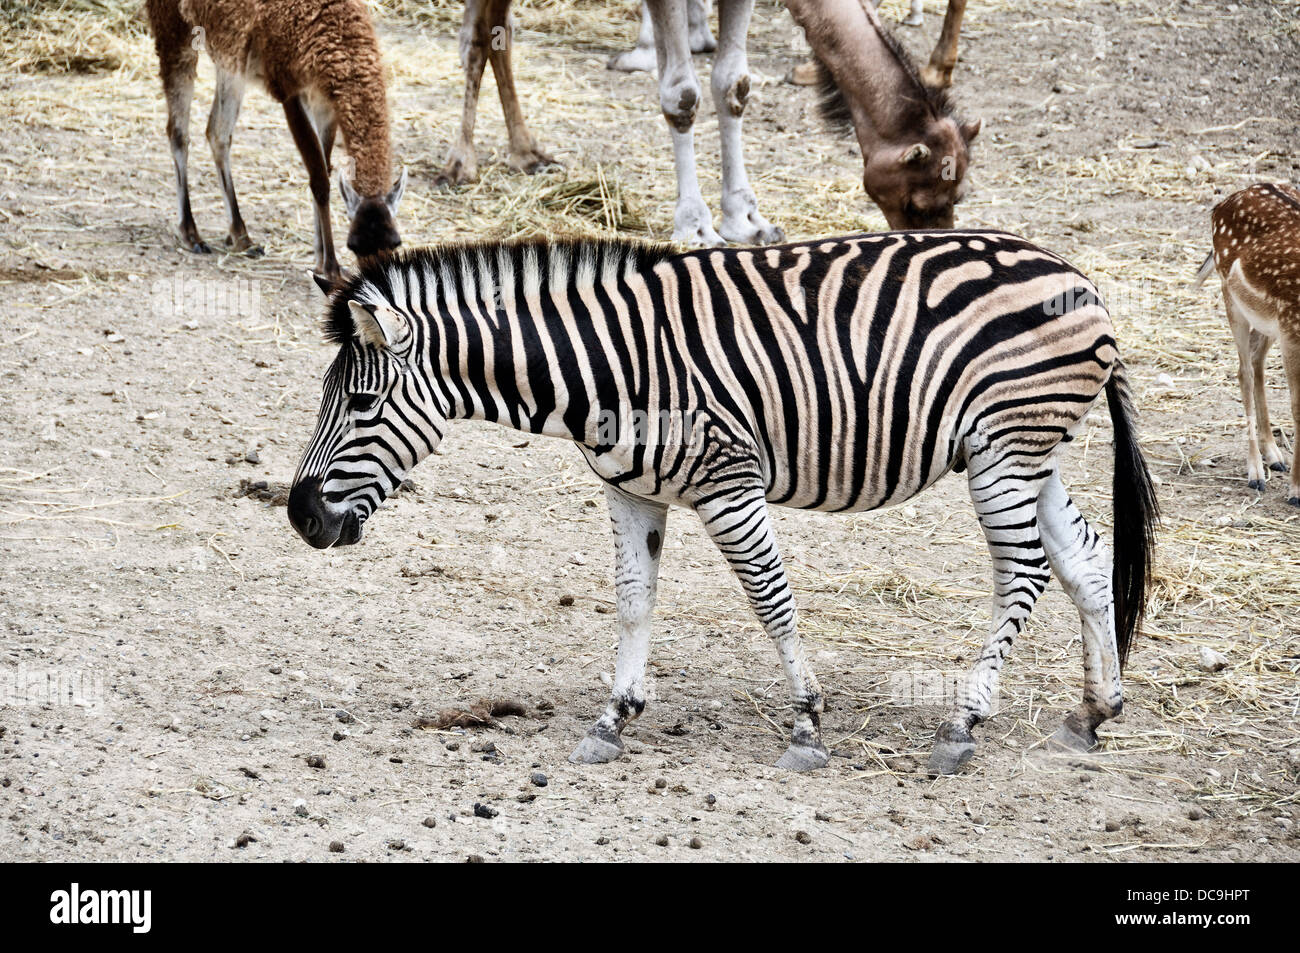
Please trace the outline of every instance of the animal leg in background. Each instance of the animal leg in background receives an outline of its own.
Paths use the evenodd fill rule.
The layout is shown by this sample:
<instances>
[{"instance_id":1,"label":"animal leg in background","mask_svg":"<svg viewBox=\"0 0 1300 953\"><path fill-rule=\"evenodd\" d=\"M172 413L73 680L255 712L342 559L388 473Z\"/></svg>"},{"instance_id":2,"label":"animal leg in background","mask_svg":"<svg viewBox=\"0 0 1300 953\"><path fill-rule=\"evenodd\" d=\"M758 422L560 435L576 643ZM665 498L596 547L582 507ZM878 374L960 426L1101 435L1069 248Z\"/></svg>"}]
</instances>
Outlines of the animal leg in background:
<instances>
[{"instance_id":1,"label":"animal leg in background","mask_svg":"<svg viewBox=\"0 0 1300 953\"><path fill-rule=\"evenodd\" d=\"M625 72L650 71L656 67L656 57L653 25L647 5L643 0L638 38L634 47L611 57L607 64L608 69ZM709 28L709 0L688 0L688 24L690 49L692 53L707 53L715 50L717 44Z\"/></svg>"},{"instance_id":2,"label":"animal leg in background","mask_svg":"<svg viewBox=\"0 0 1300 953\"><path fill-rule=\"evenodd\" d=\"M251 242L239 209L230 166L230 151L234 128L237 121L244 89L243 79L217 68L216 92L207 127L206 136L213 155L224 197L228 221L228 234L224 243L232 252L243 252L252 257L262 256L264 250Z\"/></svg>"},{"instance_id":3,"label":"animal leg in background","mask_svg":"<svg viewBox=\"0 0 1300 953\"><path fill-rule=\"evenodd\" d=\"M174 3L150 2L148 9L155 41L168 111L167 132L176 174L178 213L177 235L190 252L210 253L211 249L200 237L192 215L188 182L188 153L190 112L194 89L198 52L189 41L190 31Z\"/></svg>"},{"instance_id":4,"label":"animal leg in background","mask_svg":"<svg viewBox=\"0 0 1300 953\"><path fill-rule=\"evenodd\" d=\"M693 125L702 91L691 61L687 40L686 0L646 0L653 20L658 67L661 106L672 137L677 184L677 202L674 217L673 240L695 246L724 244L723 238L713 229L711 214L703 198L697 177L693 133Z\"/></svg>"},{"instance_id":5,"label":"animal leg in background","mask_svg":"<svg viewBox=\"0 0 1300 953\"><path fill-rule=\"evenodd\" d=\"M952 86L952 74L958 60L958 41L967 0L949 0L939 38L926 66L922 68L921 74L922 82L928 87L935 89L946 89ZM919 17L919 1L914 0L913 13Z\"/></svg>"},{"instance_id":6,"label":"animal leg in background","mask_svg":"<svg viewBox=\"0 0 1300 953\"><path fill-rule=\"evenodd\" d=\"M512 41L513 27L509 12L511 0L485 0L489 36L488 55L494 74L508 134L509 144L509 166L516 171L534 174L556 165L556 160L539 148L525 121L516 90L512 69Z\"/></svg>"},{"instance_id":7,"label":"animal leg in background","mask_svg":"<svg viewBox=\"0 0 1300 953\"><path fill-rule=\"evenodd\" d=\"M329 213L330 180L320 142L301 97L297 96L285 101L283 107L290 130L308 173L315 217L315 272L334 282L341 280L341 272L336 258Z\"/></svg>"},{"instance_id":8,"label":"animal leg in background","mask_svg":"<svg viewBox=\"0 0 1300 953\"><path fill-rule=\"evenodd\" d=\"M743 158L742 119L750 87L746 49L746 39L753 8L753 0L719 0L719 44L711 76L711 87L719 124L722 173L722 218L718 233L728 241L747 244L781 242L785 236L783 231L770 223L759 213L757 199L750 186Z\"/></svg>"}]
</instances>

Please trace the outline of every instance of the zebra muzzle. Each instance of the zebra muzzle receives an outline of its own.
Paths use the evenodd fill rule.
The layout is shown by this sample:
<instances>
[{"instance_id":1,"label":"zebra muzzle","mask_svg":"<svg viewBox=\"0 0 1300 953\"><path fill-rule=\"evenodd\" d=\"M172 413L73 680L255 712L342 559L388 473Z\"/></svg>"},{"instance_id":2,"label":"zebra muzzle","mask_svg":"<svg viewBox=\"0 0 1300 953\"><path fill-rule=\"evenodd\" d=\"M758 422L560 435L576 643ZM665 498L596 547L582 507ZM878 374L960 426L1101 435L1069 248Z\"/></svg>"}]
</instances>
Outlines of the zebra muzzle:
<instances>
[{"instance_id":1,"label":"zebra muzzle","mask_svg":"<svg viewBox=\"0 0 1300 953\"><path fill-rule=\"evenodd\" d=\"M320 478L309 478L296 483L291 490L288 503L288 514L291 525L306 542L315 548L322 549L337 545L349 545L361 540L363 521L354 510L336 511L326 505L321 493L322 485Z\"/></svg>"}]
</instances>

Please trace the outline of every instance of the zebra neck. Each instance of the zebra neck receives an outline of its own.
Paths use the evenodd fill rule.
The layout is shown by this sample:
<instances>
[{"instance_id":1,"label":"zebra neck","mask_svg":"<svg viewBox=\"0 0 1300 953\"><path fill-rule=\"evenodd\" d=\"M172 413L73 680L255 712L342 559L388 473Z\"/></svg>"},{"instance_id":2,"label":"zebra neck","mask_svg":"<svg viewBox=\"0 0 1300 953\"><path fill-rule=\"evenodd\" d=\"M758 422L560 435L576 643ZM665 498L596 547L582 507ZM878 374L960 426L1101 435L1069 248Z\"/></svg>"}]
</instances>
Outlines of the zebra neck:
<instances>
[{"instance_id":1,"label":"zebra neck","mask_svg":"<svg viewBox=\"0 0 1300 953\"><path fill-rule=\"evenodd\" d=\"M590 242L485 246L459 249L430 264L442 299L429 327L429 343L435 377L452 418L489 420L526 432L591 443L603 424L628 402L627 382L644 371L649 335L641 275L665 257L660 250L629 243Z\"/></svg>"}]
</instances>

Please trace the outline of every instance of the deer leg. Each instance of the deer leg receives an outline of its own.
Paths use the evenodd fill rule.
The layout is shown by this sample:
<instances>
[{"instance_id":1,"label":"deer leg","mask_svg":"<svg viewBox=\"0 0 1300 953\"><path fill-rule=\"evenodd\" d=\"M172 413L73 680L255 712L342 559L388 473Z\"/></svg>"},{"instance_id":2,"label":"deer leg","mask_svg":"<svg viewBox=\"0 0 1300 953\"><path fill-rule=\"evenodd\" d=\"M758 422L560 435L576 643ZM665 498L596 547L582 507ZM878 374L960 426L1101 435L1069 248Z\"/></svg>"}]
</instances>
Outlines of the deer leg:
<instances>
[{"instance_id":1,"label":"deer leg","mask_svg":"<svg viewBox=\"0 0 1300 953\"><path fill-rule=\"evenodd\" d=\"M330 181L322 148L301 97L297 96L284 102L283 106L290 131L307 170L314 205L315 223L315 272L335 283L341 280L341 273L336 257L329 214L329 201Z\"/></svg>"},{"instance_id":2,"label":"deer leg","mask_svg":"<svg viewBox=\"0 0 1300 953\"><path fill-rule=\"evenodd\" d=\"M218 68L215 96L206 131L206 137L212 152L223 192L229 225L226 245L232 252L243 252L252 257L262 256L264 249L252 243L240 213L230 167L230 151L232 138L242 100L243 80Z\"/></svg>"},{"instance_id":3,"label":"deer leg","mask_svg":"<svg viewBox=\"0 0 1300 953\"><path fill-rule=\"evenodd\" d=\"M607 484L606 492L615 540L616 560L615 579L620 636L611 698L604 712L570 756L570 761L577 763L603 763L618 758L624 747L620 734L626 724L640 715L646 704L644 674L649 652L651 619L656 596L659 561L666 523L667 509L665 505L639 499Z\"/></svg>"},{"instance_id":4,"label":"deer leg","mask_svg":"<svg viewBox=\"0 0 1300 953\"><path fill-rule=\"evenodd\" d=\"M1292 460L1289 491L1287 502L1292 505L1300 507L1300 316L1294 313L1290 315L1283 315L1282 322L1285 323L1289 318L1292 324L1289 335L1283 328L1282 348L1285 370L1288 382L1293 424L1292 443Z\"/></svg>"},{"instance_id":5,"label":"deer leg","mask_svg":"<svg viewBox=\"0 0 1300 953\"><path fill-rule=\"evenodd\" d=\"M704 200L698 183L693 136L693 125L701 94L700 85L693 68L687 43L687 23L684 0L646 0L653 20L658 68L661 107L669 127L673 146L677 183L677 202L674 217L673 240L694 246L725 244L713 227L711 214Z\"/></svg>"},{"instance_id":6,"label":"deer leg","mask_svg":"<svg viewBox=\"0 0 1300 953\"><path fill-rule=\"evenodd\" d=\"M514 170L534 174L557 165L556 160L539 148L526 124L515 86L512 68L512 25L510 15L510 0L486 0L490 27L489 58L494 74L507 128L509 143L509 166Z\"/></svg>"},{"instance_id":7,"label":"deer leg","mask_svg":"<svg viewBox=\"0 0 1300 953\"><path fill-rule=\"evenodd\" d=\"M489 0L467 0L460 36L461 57L465 72L465 92L461 127L457 141L453 146L444 167L434 178L435 184L441 186L458 186L478 181L477 162L473 139L476 114L482 76L487 59L487 46L491 39L487 29L485 12Z\"/></svg>"},{"instance_id":8,"label":"deer leg","mask_svg":"<svg viewBox=\"0 0 1300 953\"><path fill-rule=\"evenodd\" d=\"M1258 417L1254 405L1256 394L1253 365L1251 354L1251 340L1252 330L1247 319L1239 310L1225 288L1225 307L1239 358L1239 382L1247 430L1247 465L1248 487L1262 493L1266 486L1266 474L1259 440Z\"/></svg>"},{"instance_id":9,"label":"deer leg","mask_svg":"<svg viewBox=\"0 0 1300 953\"><path fill-rule=\"evenodd\" d=\"M1266 355L1273 342L1270 337L1252 329L1250 336L1250 352L1257 430L1261 444L1263 458L1268 468L1276 472L1286 472L1288 468L1276 441L1270 419L1265 386L1265 373Z\"/></svg>"},{"instance_id":10,"label":"deer leg","mask_svg":"<svg viewBox=\"0 0 1300 953\"><path fill-rule=\"evenodd\" d=\"M788 682L793 710L792 743L777 762L777 767L797 771L806 771L825 766L830 758L819 734L820 716L825 706L822 691L807 661L796 625L796 606L776 543L762 489L718 497L695 507L708 533L729 563L747 595L753 610L775 646Z\"/></svg>"},{"instance_id":11,"label":"deer leg","mask_svg":"<svg viewBox=\"0 0 1300 953\"><path fill-rule=\"evenodd\" d=\"M719 25L720 43L711 76L711 87L719 124L722 170L722 219L718 233L728 241L747 244L778 242L786 237L781 229L769 223L758 211L758 203L749 183L743 157L742 119L750 87L747 62L746 39L754 0L719 0Z\"/></svg>"},{"instance_id":12,"label":"deer leg","mask_svg":"<svg viewBox=\"0 0 1300 953\"><path fill-rule=\"evenodd\" d=\"M939 38L927 64L921 71L922 84L935 89L948 89L952 84L952 74L957 62L959 34L967 0L949 0Z\"/></svg>"}]
</instances>

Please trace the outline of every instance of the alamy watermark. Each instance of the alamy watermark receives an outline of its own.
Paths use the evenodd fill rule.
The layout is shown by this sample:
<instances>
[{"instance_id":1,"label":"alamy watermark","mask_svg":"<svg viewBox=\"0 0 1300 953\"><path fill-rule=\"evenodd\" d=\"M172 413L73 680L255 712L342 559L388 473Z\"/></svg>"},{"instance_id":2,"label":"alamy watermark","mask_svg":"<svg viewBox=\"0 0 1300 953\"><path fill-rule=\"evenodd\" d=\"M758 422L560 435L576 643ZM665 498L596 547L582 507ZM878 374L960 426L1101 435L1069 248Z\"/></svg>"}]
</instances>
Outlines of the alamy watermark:
<instances>
[{"instance_id":1,"label":"alamy watermark","mask_svg":"<svg viewBox=\"0 0 1300 953\"><path fill-rule=\"evenodd\" d=\"M947 709L960 706L978 709L983 708L972 695L968 686L966 673L928 669L910 669L891 673L888 682L888 696L891 704L901 707L927 707ZM993 715L999 711L999 698L996 688L988 702L987 715Z\"/></svg>"},{"instance_id":2,"label":"alamy watermark","mask_svg":"<svg viewBox=\"0 0 1300 953\"><path fill-rule=\"evenodd\" d=\"M260 316L261 302L261 281L244 278L231 278L185 277L178 273L174 277L158 279L151 285L150 298L152 314L159 318L206 318L210 319L237 318L256 320Z\"/></svg>"},{"instance_id":3,"label":"alamy watermark","mask_svg":"<svg viewBox=\"0 0 1300 953\"><path fill-rule=\"evenodd\" d=\"M0 669L0 707L77 707L93 711L101 710L105 707L106 695L103 677L99 672L83 669L60 667L32 669L20 662L15 669L6 668Z\"/></svg>"}]
</instances>

